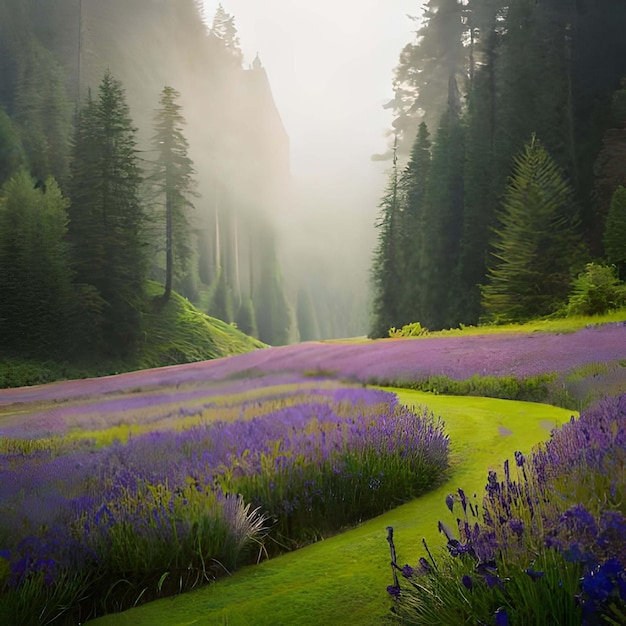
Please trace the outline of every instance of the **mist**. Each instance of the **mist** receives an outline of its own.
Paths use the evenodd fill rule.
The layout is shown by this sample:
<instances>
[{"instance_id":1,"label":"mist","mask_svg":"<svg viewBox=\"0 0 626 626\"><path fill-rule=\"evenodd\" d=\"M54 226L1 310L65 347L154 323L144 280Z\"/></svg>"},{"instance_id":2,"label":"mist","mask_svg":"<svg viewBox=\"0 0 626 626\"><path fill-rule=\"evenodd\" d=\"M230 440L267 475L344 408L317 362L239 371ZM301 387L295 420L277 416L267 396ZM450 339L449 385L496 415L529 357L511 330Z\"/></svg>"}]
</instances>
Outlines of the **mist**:
<instances>
[{"instance_id":1,"label":"mist","mask_svg":"<svg viewBox=\"0 0 626 626\"><path fill-rule=\"evenodd\" d=\"M405 14L420 12L414 1L389 2L369 0L359 3L357 11L352 3L337 4L324 0L313 5L302 1L271 0L260 4L251 0L227 0L221 4L234 18L244 56L244 66L251 63L258 54L267 72L276 106L290 140L291 189L289 205L282 213L278 224L280 249L290 286L306 285L332 322L322 331L322 336L349 336L367 334L369 319L369 271L376 234L374 226L380 197L390 163L372 162L371 155L385 151L392 115L382 106L392 98L391 76L401 48L411 37L416 25ZM205 1L205 19L209 24L219 3ZM322 300L330 300L335 304L329 308Z\"/></svg>"}]
</instances>

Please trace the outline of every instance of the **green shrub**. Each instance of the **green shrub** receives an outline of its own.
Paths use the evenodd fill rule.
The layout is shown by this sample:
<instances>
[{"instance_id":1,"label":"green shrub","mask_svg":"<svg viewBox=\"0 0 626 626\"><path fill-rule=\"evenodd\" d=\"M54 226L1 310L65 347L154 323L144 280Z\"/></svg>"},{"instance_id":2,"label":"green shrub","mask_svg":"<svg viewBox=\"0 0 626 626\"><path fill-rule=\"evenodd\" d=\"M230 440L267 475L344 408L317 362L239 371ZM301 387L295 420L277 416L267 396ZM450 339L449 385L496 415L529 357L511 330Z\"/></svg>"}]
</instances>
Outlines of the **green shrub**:
<instances>
[{"instance_id":1,"label":"green shrub","mask_svg":"<svg viewBox=\"0 0 626 626\"><path fill-rule=\"evenodd\" d=\"M390 328L388 332L390 338L413 337L417 337L422 336L428 334L428 329L421 326L420 322L415 322L408 324L404 325L401 329L397 329L394 327Z\"/></svg>"},{"instance_id":2,"label":"green shrub","mask_svg":"<svg viewBox=\"0 0 626 626\"><path fill-rule=\"evenodd\" d=\"M567 311L568 315L596 315L603 314L626 304L626 286L618 279L616 267L590 263L586 267L584 272L580 274L573 283L568 302Z\"/></svg>"}]
</instances>

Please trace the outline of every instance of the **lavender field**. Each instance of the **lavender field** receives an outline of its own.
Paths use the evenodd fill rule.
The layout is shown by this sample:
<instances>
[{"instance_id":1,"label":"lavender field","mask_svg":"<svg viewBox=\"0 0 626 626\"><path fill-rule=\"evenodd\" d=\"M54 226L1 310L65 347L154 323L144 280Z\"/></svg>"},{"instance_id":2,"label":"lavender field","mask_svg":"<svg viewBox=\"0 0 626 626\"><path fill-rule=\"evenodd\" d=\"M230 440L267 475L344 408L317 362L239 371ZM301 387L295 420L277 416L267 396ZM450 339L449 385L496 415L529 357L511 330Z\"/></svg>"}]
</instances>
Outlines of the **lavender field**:
<instances>
[{"instance_id":1,"label":"lavender field","mask_svg":"<svg viewBox=\"0 0 626 626\"><path fill-rule=\"evenodd\" d=\"M40 409L26 416L20 410L2 420L3 432L0 442L0 571L3 592L0 598L0 614L18 623L31 623L35 606L40 620L72 623L131 606L143 595L144 600L192 588L223 576L237 567L326 537L415 497L441 482L447 473L449 444L441 422L424 410L417 413L399 404L395 396L387 392L289 376L265 378L263 388L254 380L182 389L175 393L137 393Z\"/></svg>"},{"instance_id":2,"label":"lavender field","mask_svg":"<svg viewBox=\"0 0 626 626\"><path fill-rule=\"evenodd\" d=\"M527 333L516 332L461 336L427 337L343 343L314 342L256 351L227 358L142 371L90 380L70 381L37 387L0 390L0 405L21 402L69 399L137 389L148 390L156 387L184 385L239 379L263 386L263 382L253 381L268 374L304 375L364 382L406 382L426 380L430 377L444 377L460 382L475 377L511 377L521 380L549 375L557 379L559 384L575 387L578 394L583 394L605 377L609 388L617 388L625 378L626 360L626 322L586 327L576 332L558 334L541 332Z\"/></svg>"},{"instance_id":3,"label":"lavender field","mask_svg":"<svg viewBox=\"0 0 626 626\"><path fill-rule=\"evenodd\" d=\"M511 377L522 381L541 376L588 401L594 389L613 396L625 391L626 325L612 324L567 334L518 334L390 340L362 343L313 343L263 350L230 358L101 378L0 391L0 616L8 623L73 623L202 585L232 572L235 568L326 538L416 497L448 479L450 442L443 422L425 408L407 409L393 394L363 386L368 381L407 383L442 377L455 381L491 376L503 388ZM602 498L603 483L596 482L586 498ZM610 444L593 436L595 450L606 450ZM608 522L595 510L597 528Z\"/></svg>"}]
</instances>

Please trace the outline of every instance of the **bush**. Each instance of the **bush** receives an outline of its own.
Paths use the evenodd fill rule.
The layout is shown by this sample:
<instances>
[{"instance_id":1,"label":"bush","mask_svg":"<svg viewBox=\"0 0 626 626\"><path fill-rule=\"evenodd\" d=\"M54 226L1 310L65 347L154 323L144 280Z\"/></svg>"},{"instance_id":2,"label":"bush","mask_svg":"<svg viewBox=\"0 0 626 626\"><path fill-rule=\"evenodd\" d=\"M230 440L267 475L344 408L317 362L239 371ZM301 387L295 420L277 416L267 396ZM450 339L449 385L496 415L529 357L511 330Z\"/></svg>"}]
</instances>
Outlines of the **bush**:
<instances>
[{"instance_id":1,"label":"bush","mask_svg":"<svg viewBox=\"0 0 626 626\"><path fill-rule=\"evenodd\" d=\"M586 265L585 271L578 276L572 285L567 308L568 315L599 315L620 307L626 304L626 285L619 280L615 266L609 266L592 263Z\"/></svg>"},{"instance_id":2,"label":"bush","mask_svg":"<svg viewBox=\"0 0 626 626\"><path fill-rule=\"evenodd\" d=\"M429 330L421 326L420 322L416 322L405 325L400 329L393 327L389 329L389 337L393 338L410 337L417 337L427 335Z\"/></svg>"}]
</instances>

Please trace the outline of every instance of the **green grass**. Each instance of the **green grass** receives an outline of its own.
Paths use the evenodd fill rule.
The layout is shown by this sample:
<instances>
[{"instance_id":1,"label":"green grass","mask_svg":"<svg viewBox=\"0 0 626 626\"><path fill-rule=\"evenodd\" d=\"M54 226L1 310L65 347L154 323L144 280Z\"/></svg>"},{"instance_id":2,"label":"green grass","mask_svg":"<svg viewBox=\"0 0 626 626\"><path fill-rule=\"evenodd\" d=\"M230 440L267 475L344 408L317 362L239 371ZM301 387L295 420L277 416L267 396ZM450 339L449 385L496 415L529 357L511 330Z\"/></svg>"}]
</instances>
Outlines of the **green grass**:
<instances>
[{"instance_id":1,"label":"green grass","mask_svg":"<svg viewBox=\"0 0 626 626\"><path fill-rule=\"evenodd\" d=\"M390 525L395 528L399 562L414 564L423 553L421 540L424 536L431 546L444 545L437 535L438 519L449 521L449 513L444 502L445 495L461 487L470 494L483 492L488 468L497 468L518 449L527 452L536 443L547 438L551 429L569 419L572 412L546 405L485 398L436 396L416 391L398 391L400 399L405 403L426 405L445 419L452 444L452 470L450 480L436 490L342 534L255 566L246 567L228 578L195 592L157 601L121 614L108 616L92 622L96 626L177 626L196 624L215 624L268 626L320 624L374 626L389 620L390 601L384 588L392 582L385 528Z\"/></svg>"},{"instance_id":2,"label":"green grass","mask_svg":"<svg viewBox=\"0 0 626 626\"><path fill-rule=\"evenodd\" d=\"M622 308L606 314L590 316L553 317L516 324L486 324L474 326L468 326L462 325L458 328L454 328L437 331L430 331L416 337L407 337L407 339L417 339L450 336L469 336L504 333L533 333L537 332L556 333L570 333L575 332L589 325L598 325L626 321L626 308ZM372 341L364 336L352 338L325 340L324 343L366 343Z\"/></svg>"}]
</instances>

